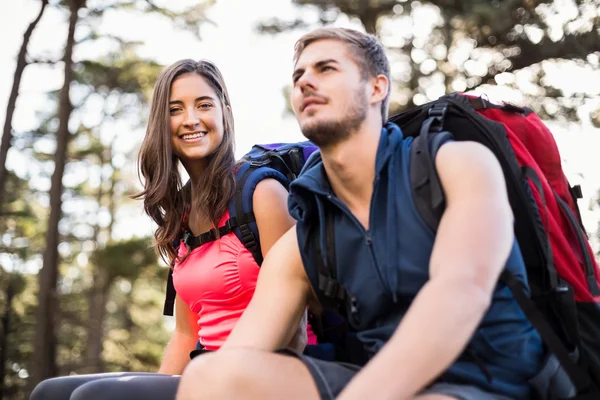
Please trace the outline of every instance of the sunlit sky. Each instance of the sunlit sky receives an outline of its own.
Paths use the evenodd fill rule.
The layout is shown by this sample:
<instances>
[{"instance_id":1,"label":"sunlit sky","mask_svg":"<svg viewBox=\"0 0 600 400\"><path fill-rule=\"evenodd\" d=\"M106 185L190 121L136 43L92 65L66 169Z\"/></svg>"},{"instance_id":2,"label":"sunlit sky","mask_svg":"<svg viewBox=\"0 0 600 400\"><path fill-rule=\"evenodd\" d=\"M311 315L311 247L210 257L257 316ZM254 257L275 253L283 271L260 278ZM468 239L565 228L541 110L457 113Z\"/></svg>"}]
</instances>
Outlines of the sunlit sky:
<instances>
[{"instance_id":1,"label":"sunlit sky","mask_svg":"<svg viewBox=\"0 0 600 400\"><path fill-rule=\"evenodd\" d=\"M166 65L183 58L207 58L217 63L225 77L231 97L236 127L237 156L241 156L255 143L303 140L294 117L286 114L282 88L291 80L293 44L302 32L296 31L273 36L256 33L256 23L275 16L290 20L297 16L298 9L287 0L218 0L207 15L215 24L205 24L201 29L202 41L197 40L192 34L173 28L172 23L161 17L108 11L102 21L100 31L143 42L138 53ZM565 170L572 181L583 185L585 198L580 203L588 231L595 232L600 215L599 211L588 209L600 185L600 170L595 158L600 148L600 134L585 117L583 124L564 126L550 123L563 156ZM3 1L0 7L0 121L4 121L6 103L13 78L16 55L21 44L23 32L39 10L39 0L19 0L14 2ZM62 65L55 67L32 65L25 70L13 125L16 131L24 131L37 125L36 113L47 105L42 93L62 86ZM59 59L66 36L65 14L49 6L33 36L29 53L51 59ZM149 219L143 215L141 203L121 209L118 215L115 233L116 239L151 234L152 226ZM117 147L124 153L138 148L144 133L143 129L130 131L116 127ZM575 90L595 85L596 93L600 92L600 76L591 73L587 75L570 74L570 86ZM77 46L73 59L93 58L107 50L101 44L93 46ZM397 27L392 22L384 25L384 40L393 40L394 29L426 29L431 20L424 14L422 23L407 27ZM492 100L505 100L518 102L519 98L513 91L498 89L487 93ZM565 83L566 68L547 66L548 79ZM9 155L9 168L17 169L28 161L14 150ZM135 160L125 160L124 168L135 173ZM31 182L35 187L49 189L49 181ZM353 21L342 19L336 24L358 28ZM83 28L76 32L80 37L86 34ZM585 114L594 103L580 111ZM314 19L316 15L308 11L306 15ZM41 146L51 146L50 142L42 142ZM187 0L176 4L195 3Z\"/></svg>"}]
</instances>

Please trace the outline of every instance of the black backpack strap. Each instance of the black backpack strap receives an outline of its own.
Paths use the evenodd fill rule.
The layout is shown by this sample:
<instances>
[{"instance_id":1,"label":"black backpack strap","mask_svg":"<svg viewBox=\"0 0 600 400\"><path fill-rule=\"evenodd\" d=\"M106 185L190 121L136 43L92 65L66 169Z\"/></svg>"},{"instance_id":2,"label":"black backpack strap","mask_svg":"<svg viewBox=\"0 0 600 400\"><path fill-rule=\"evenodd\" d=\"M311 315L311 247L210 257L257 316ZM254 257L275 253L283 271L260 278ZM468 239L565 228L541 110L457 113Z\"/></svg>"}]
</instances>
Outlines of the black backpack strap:
<instances>
[{"instance_id":1,"label":"black backpack strap","mask_svg":"<svg viewBox=\"0 0 600 400\"><path fill-rule=\"evenodd\" d=\"M232 232L239 224L236 217L228 219L224 225L218 228L219 235L217 237L217 230L218 229L214 228L197 236L193 236L193 235L190 231L186 229L184 233L182 238L182 242L188 247L189 251L191 251L198 247L202 246L204 244L217 240L217 238L228 234Z\"/></svg>"},{"instance_id":2,"label":"black backpack strap","mask_svg":"<svg viewBox=\"0 0 600 400\"><path fill-rule=\"evenodd\" d=\"M332 212L326 212L325 231L325 258L323 255L321 247L320 232L318 228L314 235L314 240L315 252L317 260L317 265L319 274L318 278L319 290L327 299L331 299L336 303L343 302L346 298L346 291L342 284L337 281L335 244L334 229L334 217Z\"/></svg>"},{"instance_id":3,"label":"black backpack strap","mask_svg":"<svg viewBox=\"0 0 600 400\"><path fill-rule=\"evenodd\" d=\"M173 270L171 266L169 269L167 282L166 287L166 296L163 311L163 315L168 316L174 316L174 306L176 295L176 291L174 287L173 280Z\"/></svg>"},{"instance_id":4,"label":"black backpack strap","mask_svg":"<svg viewBox=\"0 0 600 400\"><path fill-rule=\"evenodd\" d=\"M174 287L173 280L173 274L174 260L169 267L168 277L166 285L166 293L164 305L163 310L163 315L168 316L173 316L174 312L174 306L176 295L176 291ZM187 222L190 209L190 205L186 204L184 208L184 212L182 217L180 233L172 240L171 245L176 251L179 247L181 238L189 228ZM189 181L186 185L186 187L191 184Z\"/></svg>"},{"instance_id":5,"label":"black backpack strap","mask_svg":"<svg viewBox=\"0 0 600 400\"><path fill-rule=\"evenodd\" d=\"M585 234L589 240L589 237L585 228L581 215L580 209L578 203L578 199L583 199L583 194L582 189L580 185L575 185L573 186L569 186L569 192L573 201L576 213L578 223L582 230Z\"/></svg>"},{"instance_id":6,"label":"black backpack strap","mask_svg":"<svg viewBox=\"0 0 600 400\"><path fill-rule=\"evenodd\" d=\"M184 218L182 222L184 226L182 229L183 235L180 240L186 245L190 252L194 249L206 243L213 241L217 239L216 229L212 229L197 236L193 236L193 235L187 226L187 220ZM173 316L174 305L176 293L173 283L173 273L174 261L170 267L166 287L166 295L163 312L163 315ZM225 224L224 226L219 227L219 235L223 236L233 231L237 226L237 222L235 218L230 218ZM174 248L178 248L180 245L176 238L172 244Z\"/></svg>"},{"instance_id":7,"label":"black backpack strap","mask_svg":"<svg viewBox=\"0 0 600 400\"><path fill-rule=\"evenodd\" d=\"M245 212L243 207L244 199L244 187L248 179L252 173L259 168L259 165L251 163L248 167L236 181L236 189L233 201L235 204L235 216L237 224L241 233L240 239L244 245L251 253L257 264L261 267L263 260L262 252L259 239L252 231L249 225L250 222L254 222L256 220L253 211Z\"/></svg>"},{"instance_id":8,"label":"black backpack strap","mask_svg":"<svg viewBox=\"0 0 600 400\"><path fill-rule=\"evenodd\" d=\"M258 266L262 265L263 259L258 229L255 216L253 210L253 198L254 192L257 186L262 180L270 178L276 180L283 185L286 190L289 190L289 182L283 174L278 170L266 164L268 160L262 162L256 161L247 161L240 165L235 173L236 183L235 193L228 206L230 217L235 222L233 231L241 242L250 251Z\"/></svg>"},{"instance_id":9,"label":"black backpack strap","mask_svg":"<svg viewBox=\"0 0 600 400\"><path fill-rule=\"evenodd\" d=\"M335 230L334 220L335 216L331 207L326 207L325 216L325 246L322 250L320 228L317 224L312 233L312 244L314 248L315 260L318 272L318 288L319 298L324 307L339 312L347 307L351 313L357 313L357 306L354 298L347 290L337 279L337 262L335 246ZM323 257L323 249L325 252L325 257ZM311 243L307 240L307 244Z\"/></svg>"},{"instance_id":10,"label":"black backpack strap","mask_svg":"<svg viewBox=\"0 0 600 400\"><path fill-rule=\"evenodd\" d=\"M545 248L547 267L546 271L551 287L556 289L559 285L559 278L556 269L549 236L549 230L548 213L545 196L543 189L543 186L539 177L533 168L524 165L521 169L524 178L531 180L535 186L541 198L545 218L543 219L545 234L540 235ZM539 212L541 218L543 213Z\"/></svg>"},{"instance_id":11,"label":"black backpack strap","mask_svg":"<svg viewBox=\"0 0 600 400\"><path fill-rule=\"evenodd\" d=\"M442 145L452 138L451 133L443 130L443 124L448 105L445 101L433 105L429 112L429 118L422 124L419 136L415 138L411 148L410 163L410 179L415 205L425 222L432 230L436 231L444 210L445 204L443 190L435 166L435 156Z\"/></svg>"},{"instance_id":12,"label":"black backpack strap","mask_svg":"<svg viewBox=\"0 0 600 400\"><path fill-rule=\"evenodd\" d=\"M562 210L572 226L577 238L577 240L583 259L584 267L584 271L586 275L586 282L592 296L600 296L600 288L596 280L593 261L586 246L586 240L585 232L579 224L577 219L568 204L554 191L555 198L558 205Z\"/></svg>"},{"instance_id":13,"label":"black backpack strap","mask_svg":"<svg viewBox=\"0 0 600 400\"><path fill-rule=\"evenodd\" d=\"M571 357L568 351L547 321L546 318L526 293L525 289L519 280L509 271L505 269L500 276L500 281L509 287L517 303L522 310L526 317L538 332L548 348L558 359L560 363L576 388L578 394L585 393L594 387L591 382L589 375L581 369Z\"/></svg>"}]
</instances>

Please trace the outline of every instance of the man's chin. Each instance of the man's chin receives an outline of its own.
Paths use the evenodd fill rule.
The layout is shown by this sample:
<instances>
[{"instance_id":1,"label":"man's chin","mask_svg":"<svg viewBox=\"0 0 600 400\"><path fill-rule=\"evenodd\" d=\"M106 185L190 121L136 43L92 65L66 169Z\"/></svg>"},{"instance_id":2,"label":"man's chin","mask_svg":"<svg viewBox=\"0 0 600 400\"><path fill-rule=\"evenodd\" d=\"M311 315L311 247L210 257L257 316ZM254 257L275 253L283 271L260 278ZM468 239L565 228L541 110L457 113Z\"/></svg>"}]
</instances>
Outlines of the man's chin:
<instances>
[{"instance_id":1,"label":"man's chin","mask_svg":"<svg viewBox=\"0 0 600 400\"><path fill-rule=\"evenodd\" d=\"M300 128L302 132L313 133L319 132L325 130L329 130L332 125L334 125L334 121L328 121L320 119L312 118L307 118L308 120L303 123L300 123Z\"/></svg>"}]
</instances>

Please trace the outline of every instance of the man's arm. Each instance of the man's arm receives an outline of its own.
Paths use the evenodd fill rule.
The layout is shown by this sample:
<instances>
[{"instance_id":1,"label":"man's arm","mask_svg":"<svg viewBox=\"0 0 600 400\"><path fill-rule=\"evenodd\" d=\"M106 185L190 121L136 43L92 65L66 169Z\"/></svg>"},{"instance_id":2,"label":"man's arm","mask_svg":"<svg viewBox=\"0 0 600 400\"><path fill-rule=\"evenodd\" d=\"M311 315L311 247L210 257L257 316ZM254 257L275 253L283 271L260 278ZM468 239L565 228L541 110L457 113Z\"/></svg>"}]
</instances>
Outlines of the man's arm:
<instances>
[{"instance_id":1,"label":"man's arm","mask_svg":"<svg viewBox=\"0 0 600 400\"><path fill-rule=\"evenodd\" d=\"M513 216L508 200L502 171L494 155L482 145L472 142L451 142L441 147L436 158L436 166L446 197L447 206L439 226L430 263L430 279L420 291L391 339L373 359L346 388L339 399L377 398L382 399L403 399L412 397L449 367L463 351L490 304L493 291L513 244Z\"/></svg>"},{"instance_id":2,"label":"man's arm","mask_svg":"<svg viewBox=\"0 0 600 400\"><path fill-rule=\"evenodd\" d=\"M271 248L263 262L253 298L222 348L244 347L272 351L285 347L295 335L301 319L303 317L310 292L310 284L306 276L301 259L296 238L296 229L294 225L290 230L283 235Z\"/></svg>"}]
</instances>

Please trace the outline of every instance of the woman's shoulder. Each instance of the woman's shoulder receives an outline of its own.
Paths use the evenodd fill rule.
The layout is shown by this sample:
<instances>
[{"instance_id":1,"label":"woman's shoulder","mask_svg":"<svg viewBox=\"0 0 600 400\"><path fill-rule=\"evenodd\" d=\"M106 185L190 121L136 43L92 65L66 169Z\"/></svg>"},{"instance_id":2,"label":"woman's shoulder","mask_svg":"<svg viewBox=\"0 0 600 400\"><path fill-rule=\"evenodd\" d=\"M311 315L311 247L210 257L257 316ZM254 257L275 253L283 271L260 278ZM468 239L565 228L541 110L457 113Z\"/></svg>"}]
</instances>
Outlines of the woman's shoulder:
<instances>
[{"instance_id":1,"label":"woman's shoulder","mask_svg":"<svg viewBox=\"0 0 600 400\"><path fill-rule=\"evenodd\" d=\"M287 189L277 180L272 178L266 178L258 183L253 194L253 205L256 210L257 205L261 207L266 206L272 206L280 204L280 200L281 196L287 197L288 193Z\"/></svg>"}]
</instances>

